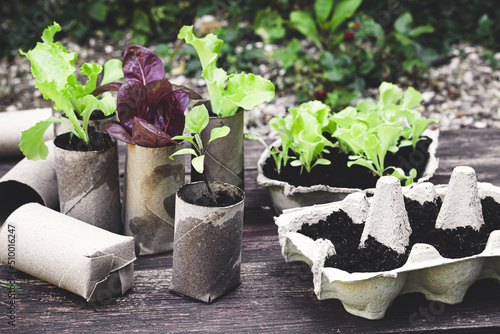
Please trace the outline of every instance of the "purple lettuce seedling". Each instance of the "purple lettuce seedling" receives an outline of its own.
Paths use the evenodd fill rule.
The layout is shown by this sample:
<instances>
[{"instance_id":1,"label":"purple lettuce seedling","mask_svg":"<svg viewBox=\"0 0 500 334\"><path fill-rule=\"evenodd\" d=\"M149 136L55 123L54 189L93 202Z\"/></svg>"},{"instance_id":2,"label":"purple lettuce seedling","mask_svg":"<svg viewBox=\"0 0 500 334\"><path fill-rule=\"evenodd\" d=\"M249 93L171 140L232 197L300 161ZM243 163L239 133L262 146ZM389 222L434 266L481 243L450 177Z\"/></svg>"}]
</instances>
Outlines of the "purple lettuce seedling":
<instances>
[{"instance_id":1,"label":"purple lettuce seedling","mask_svg":"<svg viewBox=\"0 0 500 334\"><path fill-rule=\"evenodd\" d=\"M179 144L172 137L181 134L184 128L185 122L184 112L189 102L190 97L197 99L202 97L185 87L172 85L168 80L164 79L165 75L164 67L160 58L150 50L138 45L131 45L126 50L123 61L123 70L126 82L118 86L117 109L119 121L111 121L106 124L106 130L113 137L130 144L146 147L162 147L173 144ZM116 90L117 85L109 85L99 89L108 90Z\"/></svg>"}]
</instances>

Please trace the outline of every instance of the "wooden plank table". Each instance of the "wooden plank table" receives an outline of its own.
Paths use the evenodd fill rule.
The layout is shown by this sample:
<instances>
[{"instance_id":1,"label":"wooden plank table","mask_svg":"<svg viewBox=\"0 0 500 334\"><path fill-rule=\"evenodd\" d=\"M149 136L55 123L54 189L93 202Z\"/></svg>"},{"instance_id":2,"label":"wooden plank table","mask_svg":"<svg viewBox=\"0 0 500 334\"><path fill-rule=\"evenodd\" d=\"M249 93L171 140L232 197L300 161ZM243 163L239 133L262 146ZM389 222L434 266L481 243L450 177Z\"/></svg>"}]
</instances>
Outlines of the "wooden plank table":
<instances>
[{"instance_id":1,"label":"wooden plank table","mask_svg":"<svg viewBox=\"0 0 500 334\"><path fill-rule=\"evenodd\" d=\"M371 321L348 314L338 300L318 301L313 292L312 274L304 263L286 263L282 257L268 193L256 183L256 161L263 148L257 142L245 142L246 161L245 176L247 198L246 202L242 260L242 284L214 303L208 304L181 297L169 291L172 261L172 253L137 258L135 268L134 287L123 296L100 305L88 304L80 297L21 272L14 273L17 284L21 287L16 305L16 328L8 325L8 304L7 289L0 288L0 333L66 332L83 333L134 333L215 332L220 333L247 332L266 333L289 332L295 333L352 332L384 333L407 332L490 332L500 328L500 285L492 279L478 281L468 291L462 304L452 305L428 301L420 294L400 295L388 310L384 320ZM453 166L468 165L476 169L479 180L500 186L500 130L450 130L442 133L437 155L440 159L440 167L431 181L435 183L447 183ZM0 163L0 177L13 166L19 159L2 159ZM0 264L0 282L5 283L9 280L8 266Z\"/></svg>"}]
</instances>

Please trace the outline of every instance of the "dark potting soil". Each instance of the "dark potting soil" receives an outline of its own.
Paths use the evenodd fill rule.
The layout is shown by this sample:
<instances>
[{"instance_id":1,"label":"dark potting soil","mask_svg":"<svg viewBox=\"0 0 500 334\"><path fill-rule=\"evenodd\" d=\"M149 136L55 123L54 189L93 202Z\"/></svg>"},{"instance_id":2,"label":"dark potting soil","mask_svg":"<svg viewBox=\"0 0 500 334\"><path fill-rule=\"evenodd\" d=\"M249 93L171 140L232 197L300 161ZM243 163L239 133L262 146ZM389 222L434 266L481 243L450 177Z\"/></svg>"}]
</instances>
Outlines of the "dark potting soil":
<instances>
[{"instance_id":1,"label":"dark potting soil","mask_svg":"<svg viewBox=\"0 0 500 334\"><path fill-rule=\"evenodd\" d=\"M358 248L364 224L354 224L344 211L334 212L324 220L312 225L304 224L299 232L315 240L319 238L330 239L334 245L337 254L327 258L325 262L325 267L334 267L349 272L374 272L391 270L402 266L407 260L411 249L415 243L425 243L434 246L444 258L459 258L466 257L481 253L484 249L491 232L495 230L500 230L500 204L495 202L490 196L481 201L484 220L485 224L478 232L470 227L460 227L456 229L441 230L434 227L442 203L439 198L434 202L427 202L422 205L418 202L405 198L405 203L412 231L409 246L404 254L399 254L376 240L370 236L365 243L363 248Z\"/></svg>"},{"instance_id":2,"label":"dark potting soil","mask_svg":"<svg viewBox=\"0 0 500 334\"><path fill-rule=\"evenodd\" d=\"M237 204L243 199L238 196L236 196L226 191L219 190L215 190L214 193L217 203L214 203L209 197L208 193L204 193L198 198L194 201L188 201L192 204L200 206L215 207L225 207Z\"/></svg>"},{"instance_id":3,"label":"dark potting soil","mask_svg":"<svg viewBox=\"0 0 500 334\"><path fill-rule=\"evenodd\" d=\"M113 146L114 140L106 133L96 131L94 127L89 126L88 130L89 140L88 144L83 141L83 140L68 132L60 135L55 138L54 143L59 148L72 151L79 151L83 152L94 151L98 151L105 150Z\"/></svg>"},{"instance_id":4,"label":"dark potting soil","mask_svg":"<svg viewBox=\"0 0 500 334\"><path fill-rule=\"evenodd\" d=\"M334 187L353 188L365 189L375 187L378 177L365 167L357 165L348 167L349 155L344 153L340 152L339 148L330 148L330 153L324 154L323 158L325 158L331 161L331 165L316 165L309 174L304 171L301 175L299 167L294 167L289 164L281 169L281 174L277 174L276 165L272 157L268 157L263 167L263 172L265 176L271 179L288 182L290 184L296 186L309 186L322 184ZM433 140L427 137L423 137L423 139L417 142L415 151L412 146L403 147L395 154L388 152L385 159L385 166L392 166L402 168L407 176L412 167L417 170L417 179L422 176L430 156L428 149ZM389 170L386 174L391 174L393 170ZM290 155L294 155L290 149Z\"/></svg>"},{"instance_id":5,"label":"dark potting soil","mask_svg":"<svg viewBox=\"0 0 500 334\"><path fill-rule=\"evenodd\" d=\"M90 120L94 120L94 121L98 120L102 120L104 119L113 117L113 115L108 116L104 115L104 114L100 109L96 109L91 113ZM82 117L78 114L76 114L77 118L82 121Z\"/></svg>"}]
</instances>

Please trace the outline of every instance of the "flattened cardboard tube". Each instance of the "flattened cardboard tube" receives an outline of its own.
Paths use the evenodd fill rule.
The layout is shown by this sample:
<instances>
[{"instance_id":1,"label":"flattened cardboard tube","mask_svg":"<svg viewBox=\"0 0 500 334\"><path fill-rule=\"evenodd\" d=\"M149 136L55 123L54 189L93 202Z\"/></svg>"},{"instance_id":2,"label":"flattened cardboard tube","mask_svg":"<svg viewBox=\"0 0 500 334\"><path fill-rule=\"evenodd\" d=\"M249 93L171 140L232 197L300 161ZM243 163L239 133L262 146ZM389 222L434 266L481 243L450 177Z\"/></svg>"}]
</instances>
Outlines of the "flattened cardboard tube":
<instances>
[{"instance_id":1,"label":"flattened cardboard tube","mask_svg":"<svg viewBox=\"0 0 500 334\"><path fill-rule=\"evenodd\" d=\"M103 295L120 295L126 292L133 284L133 262L135 258L133 238L112 233L62 214L36 203L28 203L19 208L10 215L0 231L0 259L6 264L9 259L15 261L15 268L43 280L83 297L88 301L97 299ZM121 288L105 288L111 286L110 281ZM105 294L102 289L108 289Z\"/></svg>"},{"instance_id":2,"label":"flattened cardboard tube","mask_svg":"<svg viewBox=\"0 0 500 334\"><path fill-rule=\"evenodd\" d=\"M0 226L11 213L19 207L26 203L35 202L42 204L50 208L59 210L59 201L56 177L54 155L54 148L53 141L49 141L45 143L50 151L47 159L35 161L24 158L0 179Z\"/></svg>"},{"instance_id":3,"label":"flattened cardboard tube","mask_svg":"<svg viewBox=\"0 0 500 334\"><path fill-rule=\"evenodd\" d=\"M451 176L448 189L445 195L442 206L436 221L436 228L445 229L453 229L459 227L471 226L474 230L479 230L484 223L481 204L475 171L473 168L466 166L459 166L454 169Z\"/></svg>"},{"instance_id":4,"label":"flattened cardboard tube","mask_svg":"<svg viewBox=\"0 0 500 334\"><path fill-rule=\"evenodd\" d=\"M52 114L52 108L44 108L42 109L34 109L22 111L0 112L0 157L15 156L22 156L22 152L20 151L19 146L22 131L29 129L38 122L49 118ZM44 135L44 140L47 141L54 138L53 126L51 125Z\"/></svg>"},{"instance_id":5,"label":"flattened cardboard tube","mask_svg":"<svg viewBox=\"0 0 500 334\"><path fill-rule=\"evenodd\" d=\"M381 243L401 254L405 252L405 248L409 245L409 241L411 229L399 180L392 176L383 176L377 181L375 193L369 210L368 215L361 239L360 246L361 248L370 235Z\"/></svg>"}]
</instances>

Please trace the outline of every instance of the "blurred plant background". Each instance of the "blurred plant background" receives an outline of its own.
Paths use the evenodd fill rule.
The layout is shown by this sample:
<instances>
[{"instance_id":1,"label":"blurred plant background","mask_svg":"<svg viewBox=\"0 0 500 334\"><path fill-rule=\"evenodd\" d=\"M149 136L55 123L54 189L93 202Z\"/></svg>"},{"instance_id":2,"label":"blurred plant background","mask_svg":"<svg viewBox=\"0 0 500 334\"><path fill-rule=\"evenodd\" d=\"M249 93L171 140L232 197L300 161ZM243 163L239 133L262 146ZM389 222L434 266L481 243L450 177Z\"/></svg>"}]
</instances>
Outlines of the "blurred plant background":
<instances>
[{"instance_id":1,"label":"blurred plant background","mask_svg":"<svg viewBox=\"0 0 500 334\"><path fill-rule=\"evenodd\" d=\"M402 86L429 86L428 68L448 62L453 45L463 43L484 48L484 56L492 70L500 66L495 56L500 46L500 4L494 0L385 0L381 1L355 0L246 0L220 1L185 0L173 1L147 0L84 0L77 2L66 0L22 0L18 1L4 1L0 4L1 14L0 55L4 64L10 65L19 62L18 49L28 50L35 46L44 28L54 20L64 27L58 38L64 37L82 47L102 48L110 44L118 55L130 44L140 44L151 48L164 59L167 72L173 76L200 77L201 67L193 48L184 45L177 40L177 32L185 24L194 24L198 37L214 31L225 42L217 65L229 71L249 71L261 74L273 81L279 94L295 96L296 104L313 99L319 99L338 111L370 88L377 87L383 81L390 81ZM12 104L12 90L2 89L0 93L0 106ZM89 46L89 40L102 42ZM1 87L12 83L1 81Z\"/></svg>"}]
</instances>

